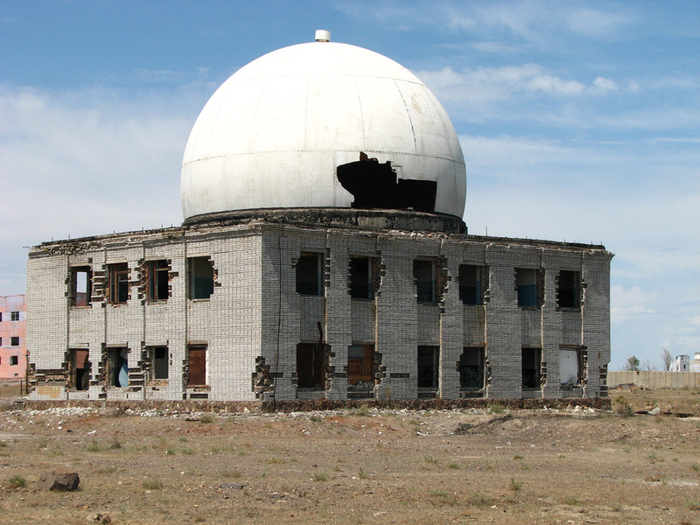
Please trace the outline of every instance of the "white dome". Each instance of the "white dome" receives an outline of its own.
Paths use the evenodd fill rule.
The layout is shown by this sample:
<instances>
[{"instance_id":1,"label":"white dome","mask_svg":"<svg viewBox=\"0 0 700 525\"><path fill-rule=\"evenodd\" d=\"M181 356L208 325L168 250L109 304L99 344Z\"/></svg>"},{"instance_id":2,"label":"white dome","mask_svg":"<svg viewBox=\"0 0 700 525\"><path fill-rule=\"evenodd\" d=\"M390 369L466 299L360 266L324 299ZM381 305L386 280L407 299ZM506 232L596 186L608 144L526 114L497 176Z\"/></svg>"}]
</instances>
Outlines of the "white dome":
<instances>
[{"instance_id":1,"label":"white dome","mask_svg":"<svg viewBox=\"0 0 700 525\"><path fill-rule=\"evenodd\" d=\"M358 161L361 151L382 163L390 161L399 178L436 182L435 212L462 217L466 195L466 171L459 141L447 114L430 90L406 68L379 54L351 45L326 42L313 42L280 49L255 60L231 76L213 95L200 114L191 132L184 155L181 182L182 207L185 219L207 213L268 208L350 208L354 196L340 184L335 169L340 165Z\"/></svg>"}]
</instances>

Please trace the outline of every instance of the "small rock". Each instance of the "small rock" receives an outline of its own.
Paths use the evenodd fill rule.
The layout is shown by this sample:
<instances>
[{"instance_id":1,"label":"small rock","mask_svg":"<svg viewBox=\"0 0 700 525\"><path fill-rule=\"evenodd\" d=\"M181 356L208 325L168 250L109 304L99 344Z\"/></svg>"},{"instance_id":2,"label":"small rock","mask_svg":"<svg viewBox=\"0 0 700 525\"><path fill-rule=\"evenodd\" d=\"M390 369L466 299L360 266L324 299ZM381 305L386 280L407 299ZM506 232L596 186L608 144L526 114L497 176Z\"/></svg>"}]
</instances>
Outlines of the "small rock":
<instances>
[{"instance_id":1,"label":"small rock","mask_svg":"<svg viewBox=\"0 0 700 525\"><path fill-rule=\"evenodd\" d=\"M661 411L659 407L656 407L649 411L650 416L651 415L658 415L660 412Z\"/></svg>"},{"instance_id":2,"label":"small rock","mask_svg":"<svg viewBox=\"0 0 700 525\"><path fill-rule=\"evenodd\" d=\"M41 473L39 478L38 487L40 490L73 491L77 490L80 482L78 473L70 467L60 467L51 472L45 472Z\"/></svg>"},{"instance_id":3,"label":"small rock","mask_svg":"<svg viewBox=\"0 0 700 525\"><path fill-rule=\"evenodd\" d=\"M229 489L243 489L248 484L244 483L227 483L225 484L220 484L220 488Z\"/></svg>"}]
</instances>

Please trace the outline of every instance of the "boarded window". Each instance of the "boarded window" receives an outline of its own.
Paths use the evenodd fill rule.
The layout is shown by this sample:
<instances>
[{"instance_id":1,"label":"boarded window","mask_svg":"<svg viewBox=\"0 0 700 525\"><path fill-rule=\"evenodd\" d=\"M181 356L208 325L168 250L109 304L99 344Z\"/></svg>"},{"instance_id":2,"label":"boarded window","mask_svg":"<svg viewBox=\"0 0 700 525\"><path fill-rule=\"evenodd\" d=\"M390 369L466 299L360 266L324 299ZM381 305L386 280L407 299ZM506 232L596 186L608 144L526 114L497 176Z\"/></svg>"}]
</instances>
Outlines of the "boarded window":
<instances>
[{"instance_id":1,"label":"boarded window","mask_svg":"<svg viewBox=\"0 0 700 525\"><path fill-rule=\"evenodd\" d=\"M580 272L576 271L567 271L563 270L559 273L557 289L557 294L558 306L561 308L580 308L580 285L581 283Z\"/></svg>"},{"instance_id":2,"label":"boarded window","mask_svg":"<svg viewBox=\"0 0 700 525\"><path fill-rule=\"evenodd\" d=\"M190 345L188 348L189 370L188 387L200 386L205 386L207 383L206 366L206 345Z\"/></svg>"},{"instance_id":3,"label":"boarded window","mask_svg":"<svg viewBox=\"0 0 700 525\"><path fill-rule=\"evenodd\" d=\"M302 252L296 265L296 290L298 294L319 296L323 295L322 253L306 253Z\"/></svg>"},{"instance_id":4,"label":"boarded window","mask_svg":"<svg viewBox=\"0 0 700 525\"><path fill-rule=\"evenodd\" d=\"M71 306L87 306L91 303L92 285L92 269L88 266L83 267L75 267L71 268L70 283L71 288L70 291Z\"/></svg>"},{"instance_id":5,"label":"boarded window","mask_svg":"<svg viewBox=\"0 0 700 525\"><path fill-rule=\"evenodd\" d=\"M435 262L431 260L414 260L413 267L413 271L417 294L417 298L419 302L425 302L432 303L436 301L436 281Z\"/></svg>"},{"instance_id":6,"label":"boarded window","mask_svg":"<svg viewBox=\"0 0 700 525\"><path fill-rule=\"evenodd\" d=\"M189 273L190 277L189 284L189 295L190 299L207 299L213 294L214 284L214 274L213 265L209 257L193 257L188 260L189 264Z\"/></svg>"},{"instance_id":7,"label":"boarded window","mask_svg":"<svg viewBox=\"0 0 700 525\"><path fill-rule=\"evenodd\" d=\"M486 266L466 265L459 266L459 291L460 299L464 304L473 305L480 305L484 304L484 294L487 287L487 281L488 275Z\"/></svg>"},{"instance_id":8,"label":"boarded window","mask_svg":"<svg viewBox=\"0 0 700 525\"><path fill-rule=\"evenodd\" d=\"M481 347L465 347L459 361L460 383L460 387L464 389L482 389L484 386L484 377L485 349Z\"/></svg>"},{"instance_id":9,"label":"boarded window","mask_svg":"<svg viewBox=\"0 0 700 525\"><path fill-rule=\"evenodd\" d=\"M107 375L107 385L117 387L128 387L128 348L112 348L108 350Z\"/></svg>"},{"instance_id":10,"label":"boarded window","mask_svg":"<svg viewBox=\"0 0 700 525\"><path fill-rule=\"evenodd\" d=\"M418 346L418 353L417 357L418 367L418 388L437 388L438 384L439 358L439 347L435 346Z\"/></svg>"},{"instance_id":11,"label":"boarded window","mask_svg":"<svg viewBox=\"0 0 700 525\"><path fill-rule=\"evenodd\" d=\"M153 379L168 379L169 373L169 364L168 347L154 347L152 351L153 375Z\"/></svg>"},{"instance_id":12,"label":"boarded window","mask_svg":"<svg viewBox=\"0 0 700 525\"><path fill-rule=\"evenodd\" d=\"M170 266L168 260L159 260L155 261L148 261L146 265L147 276L148 298L149 301L163 301L168 299L169 293L169 274Z\"/></svg>"},{"instance_id":13,"label":"boarded window","mask_svg":"<svg viewBox=\"0 0 700 525\"><path fill-rule=\"evenodd\" d=\"M310 388L321 389L325 388L325 346L320 344L301 343L297 345L297 370L298 388Z\"/></svg>"},{"instance_id":14,"label":"boarded window","mask_svg":"<svg viewBox=\"0 0 700 525\"><path fill-rule=\"evenodd\" d=\"M129 297L129 271L127 263L121 263L117 264L112 264L108 265L109 295L109 302L113 304L126 303Z\"/></svg>"},{"instance_id":15,"label":"boarded window","mask_svg":"<svg viewBox=\"0 0 700 525\"><path fill-rule=\"evenodd\" d=\"M70 351L70 362L71 368L70 372L71 376L71 382L75 390L83 391L88 389L89 385L90 371L90 364L88 360L89 352L87 349L74 349Z\"/></svg>"},{"instance_id":16,"label":"boarded window","mask_svg":"<svg viewBox=\"0 0 700 525\"><path fill-rule=\"evenodd\" d=\"M362 382L374 382L373 366L374 356L374 345L353 345L348 348L348 383L352 385Z\"/></svg>"},{"instance_id":17,"label":"boarded window","mask_svg":"<svg viewBox=\"0 0 700 525\"><path fill-rule=\"evenodd\" d=\"M352 298L367 299L373 299L375 294L375 285L373 277L373 265L376 264L376 258L356 256L352 256L349 263L350 277L350 294Z\"/></svg>"},{"instance_id":18,"label":"boarded window","mask_svg":"<svg viewBox=\"0 0 700 525\"><path fill-rule=\"evenodd\" d=\"M561 348L559 352L559 367L560 383L563 385L575 385L580 383L580 353L578 349L566 348Z\"/></svg>"},{"instance_id":19,"label":"boarded window","mask_svg":"<svg viewBox=\"0 0 700 525\"><path fill-rule=\"evenodd\" d=\"M515 270L516 276L516 286L517 290L518 306L525 307L536 307L541 305L541 297L540 272L535 269L528 269L518 268Z\"/></svg>"},{"instance_id":20,"label":"boarded window","mask_svg":"<svg viewBox=\"0 0 700 525\"><path fill-rule=\"evenodd\" d=\"M528 389L538 389L541 387L540 382L541 360L541 348L532 348L522 347L522 387Z\"/></svg>"}]
</instances>

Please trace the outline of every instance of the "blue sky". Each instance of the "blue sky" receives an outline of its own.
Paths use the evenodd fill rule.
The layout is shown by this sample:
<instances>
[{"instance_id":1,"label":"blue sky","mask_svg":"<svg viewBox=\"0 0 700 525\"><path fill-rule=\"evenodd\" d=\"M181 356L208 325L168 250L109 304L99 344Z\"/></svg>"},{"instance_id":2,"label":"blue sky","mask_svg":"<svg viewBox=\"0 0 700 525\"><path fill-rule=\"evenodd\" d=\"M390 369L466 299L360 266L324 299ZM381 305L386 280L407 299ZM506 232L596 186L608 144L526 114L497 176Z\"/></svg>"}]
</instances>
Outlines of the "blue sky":
<instances>
[{"instance_id":1,"label":"blue sky","mask_svg":"<svg viewBox=\"0 0 700 525\"><path fill-rule=\"evenodd\" d=\"M700 3L694 0L657 2L575 1L346 1L300 2L71 0L59 1L0 1L0 184L3 200L0 217L0 295L24 293L27 247L45 241L181 223L179 194L180 166L188 134L200 110L217 87L241 66L274 49L313 40L315 29L330 29L333 41L354 44L384 54L412 70L432 89L450 114L461 141L467 165L468 189L465 223L474 234L602 243L616 255L612 263L612 369L619 369L631 354L658 368L662 346L677 354L700 352Z\"/></svg>"}]
</instances>

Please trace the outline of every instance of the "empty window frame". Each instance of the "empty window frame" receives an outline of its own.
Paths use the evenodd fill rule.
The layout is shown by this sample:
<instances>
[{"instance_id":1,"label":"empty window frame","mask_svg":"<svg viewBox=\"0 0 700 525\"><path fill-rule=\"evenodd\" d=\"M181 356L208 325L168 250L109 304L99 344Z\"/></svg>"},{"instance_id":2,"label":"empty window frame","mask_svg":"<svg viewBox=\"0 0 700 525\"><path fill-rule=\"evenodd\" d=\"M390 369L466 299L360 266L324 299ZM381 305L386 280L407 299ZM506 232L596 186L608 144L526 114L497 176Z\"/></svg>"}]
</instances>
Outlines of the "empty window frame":
<instances>
[{"instance_id":1,"label":"empty window frame","mask_svg":"<svg viewBox=\"0 0 700 525\"><path fill-rule=\"evenodd\" d=\"M485 349L482 347L465 347L459 361L460 383L461 390L480 390L484 388L485 362Z\"/></svg>"},{"instance_id":2,"label":"empty window frame","mask_svg":"<svg viewBox=\"0 0 700 525\"><path fill-rule=\"evenodd\" d=\"M115 304L126 303L129 297L129 271L127 263L109 264L108 267L109 295L109 302Z\"/></svg>"},{"instance_id":3,"label":"empty window frame","mask_svg":"<svg viewBox=\"0 0 700 525\"><path fill-rule=\"evenodd\" d=\"M124 388L128 386L128 348L109 348L107 352L107 386L121 387Z\"/></svg>"},{"instance_id":4,"label":"empty window frame","mask_svg":"<svg viewBox=\"0 0 700 525\"><path fill-rule=\"evenodd\" d=\"M378 263L377 258L373 257L351 256L349 260L349 266L350 294L352 298L363 299L374 299L376 286L374 280L375 271L374 266Z\"/></svg>"},{"instance_id":5,"label":"empty window frame","mask_svg":"<svg viewBox=\"0 0 700 525\"><path fill-rule=\"evenodd\" d=\"M325 345L321 344L307 343L299 343L297 346L297 386L301 389L325 389Z\"/></svg>"},{"instance_id":6,"label":"empty window frame","mask_svg":"<svg viewBox=\"0 0 700 525\"><path fill-rule=\"evenodd\" d=\"M518 306L523 307L539 307L542 303L542 299L541 272L536 269L515 268L516 279L516 283Z\"/></svg>"},{"instance_id":7,"label":"empty window frame","mask_svg":"<svg viewBox=\"0 0 700 525\"><path fill-rule=\"evenodd\" d=\"M150 349L152 366L152 379L163 380L167 380L169 376L169 355L167 347L154 347Z\"/></svg>"},{"instance_id":8,"label":"empty window frame","mask_svg":"<svg viewBox=\"0 0 700 525\"><path fill-rule=\"evenodd\" d=\"M12 311L11 314L11 321L19 321L20 319L20 312L18 311Z\"/></svg>"},{"instance_id":9,"label":"empty window frame","mask_svg":"<svg viewBox=\"0 0 700 525\"><path fill-rule=\"evenodd\" d=\"M189 367L188 382L188 387L207 386L207 346L202 344L188 345L188 363Z\"/></svg>"},{"instance_id":10,"label":"empty window frame","mask_svg":"<svg viewBox=\"0 0 700 525\"><path fill-rule=\"evenodd\" d=\"M88 266L82 267L72 267L70 271L70 292L71 306L80 307L87 306L91 303L92 285L92 269Z\"/></svg>"},{"instance_id":11,"label":"empty window frame","mask_svg":"<svg viewBox=\"0 0 700 525\"><path fill-rule=\"evenodd\" d=\"M11 346L20 346L20 337L16 336L12 336L11 339Z\"/></svg>"},{"instance_id":12,"label":"empty window frame","mask_svg":"<svg viewBox=\"0 0 700 525\"><path fill-rule=\"evenodd\" d=\"M10 356L10 366L18 366L19 364L19 356L13 355L14 356Z\"/></svg>"},{"instance_id":13,"label":"empty window frame","mask_svg":"<svg viewBox=\"0 0 700 525\"><path fill-rule=\"evenodd\" d=\"M431 260L418 259L413 262L413 270L414 280L416 285L417 297L418 302L432 303L436 302L436 274L435 261Z\"/></svg>"},{"instance_id":14,"label":"empty window frame","mask_svg":"<svg viewBox=\"0 0 700 525\"><path fill-rule=\"evenodd\" d=\"M581 384L581 352L579 348L561 347L559 351L559 368L560 384L570 386Z\"/></svg>"},{"instance_id":15,"label":"empty window frame","mask_svg":"<svg viewBox=\"0 0 700 525\"><path fill-rule=\"evenodd\" d=\"M522 347L522 387L525 389L537 389L541 388L540 380L541 368L541 357L542 353L540 348L536 348Z\"/></svg>"},{"instance_id":16,"label":"empty window frame","mask_svg":"<svg viewBox=\"0 0 700 525\"><path fill-rule=\"evenodd\" d=\"M436 389L438 385L439 359L439 346L418 346L417 362L418 366L418 388L431 388Z\"/></svg>"},{"instance_id":17,"label":"empty window frame","mask_svg":"<svg viewBox=\"0 0 700 525\"><path fill-rule=\"evenodd\" d=\"M557 295L558 307L563 308L567 308L580 309L580 298L581 276L580 271L571 271L563 270L559 272L557 287Z\"/></svg>"},{"instance_id":18,"label":"empty window frame","mask_svg":"<svg viewBox=\"0 0 700 525\"><path fill-rule=\"evenodd\" d=\"M146 261L148 301L164 301L168 299L169 295L169 277L170 265L168 260Z\"/></svg>"},{"instance_id":19,"label":"empty window frame","mask_svg":"<svg viewBox=\"0 0 700 525\"><path fill-rule=\"evenodd\" d=\"M190 299L208 299L213 294L214 284L214 271L212 262L208 256L202 257L193 257L188 259L189 281L189 295Z\"/></svg>"},{"instance_id":20,"label":"empty window frame","mask_svg":"<svg viewBox=\"0 0 700 525\"><path fill-rule=\"evenodd\" d=\"M486 266L468 265L460 265L459 270L459 294L461 302L468 305L483 305L485 291L488 286L488 270Z\"/></svg>"},{"instance_id":21,"label":"empty window frame","mask_svg":"<svg viewBox=\"0 0 700 525\"><path fill-rule=\"evenodd\" d=\"M90 369L89 356L89 351L86 349L70 349L70 377L74 390L83 391L89 388Z\"/></svg>"},{"instance_id":22,"label":"empty window frame","mask_svg":"<svg viewBox=\"0 0 700 525\"><path fill-rule=\"evenodd\" d=\"M373 366L374 358L374 345L353 345L348 347L348 383L354 385L363 382L374 382Z\"/></svg>"},{"instance_id":23,"label":"empty window frame","mask_svg":"<svg viewBox=\"0 0 700 525\"><path fill-rule=\"evenodd\" d=\"M323 278L322 253L302 252L296 264L296 290L298 294L319 296L323 295Z\"/></svg>"}]
</instances>

